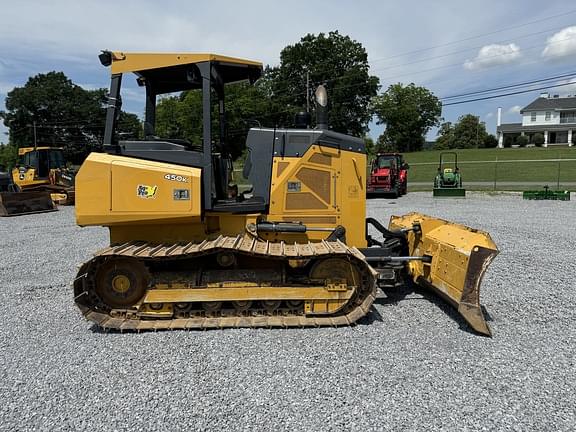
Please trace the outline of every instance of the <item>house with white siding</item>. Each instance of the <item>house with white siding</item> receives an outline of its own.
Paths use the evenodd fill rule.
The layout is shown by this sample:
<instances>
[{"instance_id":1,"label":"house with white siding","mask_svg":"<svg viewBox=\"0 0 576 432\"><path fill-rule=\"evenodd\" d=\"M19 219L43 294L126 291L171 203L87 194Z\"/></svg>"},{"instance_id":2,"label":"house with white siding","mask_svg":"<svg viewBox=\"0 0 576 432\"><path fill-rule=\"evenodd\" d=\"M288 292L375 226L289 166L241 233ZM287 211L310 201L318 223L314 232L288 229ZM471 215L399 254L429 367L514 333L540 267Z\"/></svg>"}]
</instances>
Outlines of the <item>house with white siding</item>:
<instances>
[{"instance_id":1,"label":"house with white siding","mask_svg":"<svg viewBox=\"0 0 576 432\"><path fill-rule=\"evenodd\" d=\"M522 123L513 123L501 124L501 108L498 109L497 129L498 143L498 147L502 148L507 137L527 136L530 144L534 142L534 135L540 132L544 137L544 146L555 145L567 145L572 146L576 141L576 96L561 97L557 95L552 96L548 93L542 93L539 97L521 110L522 119Z\"/></svg>"}]
</instances>

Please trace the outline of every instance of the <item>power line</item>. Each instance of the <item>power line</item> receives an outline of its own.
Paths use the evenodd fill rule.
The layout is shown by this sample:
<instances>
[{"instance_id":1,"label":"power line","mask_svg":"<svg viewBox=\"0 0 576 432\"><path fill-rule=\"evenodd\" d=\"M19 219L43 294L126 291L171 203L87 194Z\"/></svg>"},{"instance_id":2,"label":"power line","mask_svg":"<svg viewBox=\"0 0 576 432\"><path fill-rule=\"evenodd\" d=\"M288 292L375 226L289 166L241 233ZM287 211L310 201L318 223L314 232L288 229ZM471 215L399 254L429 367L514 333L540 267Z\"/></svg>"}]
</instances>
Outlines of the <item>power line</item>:
<instances>
[{"instance_id":1,"label":"power line","mask_svg":"<svg viewBox=\"0 0 576 432\"><path fill-rule=\"evenodd\" d=\"M442 105L447 106L456 105L474 102L479 101L492 99L531 92L541 90L560 87L570 85L574 85L574 83L564 83L560 84L547 86L525 90L507 93L498 95L486 96L485 97L453 102Z\"/></svg>"},{"instance_id":2,"label":"power line","mask_svg":"<svg viewBox=\"0 0 576 432\"><path fill-rule=\"evenodd\" d=\"M481 90L455 95L443 97L439 98L442 100L452 99L479 94L487 93L491 93L495 91L511 88L517 87L521 87L526 85L533 84L546 81L551 81L556 79L576 77L576 72L573 72L565 74L561 75L557 75L552 77L537 79L530 81L526 81L519 83L513 84Z\"/></svg>"}]
</instances>

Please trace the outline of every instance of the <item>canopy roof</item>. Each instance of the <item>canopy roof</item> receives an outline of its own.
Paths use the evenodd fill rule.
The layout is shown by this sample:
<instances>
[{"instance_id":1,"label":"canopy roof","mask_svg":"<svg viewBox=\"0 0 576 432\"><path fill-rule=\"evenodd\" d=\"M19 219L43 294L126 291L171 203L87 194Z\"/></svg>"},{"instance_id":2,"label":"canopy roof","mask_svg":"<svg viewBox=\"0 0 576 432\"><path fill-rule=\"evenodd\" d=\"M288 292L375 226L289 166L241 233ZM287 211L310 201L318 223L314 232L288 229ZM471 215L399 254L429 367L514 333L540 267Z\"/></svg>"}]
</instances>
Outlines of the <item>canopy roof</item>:
<instances>
[{"instance_id":1,"label":"canopy roof","mask_svg":"<svg viewBox=\"0 0 576 432\"><path fill-rule=\"evenodd\" d=\"M155 91L161 93L201 88L201 81L195 71L194 64L209 62L217 66L219 76L223 84L240 81L249 80L253 82L262 75L262 63L254 61L208 53L143 53L111 52L111 73L116 74L132 72L147 81L154 83Z\"/></svg>"}]
</instances>

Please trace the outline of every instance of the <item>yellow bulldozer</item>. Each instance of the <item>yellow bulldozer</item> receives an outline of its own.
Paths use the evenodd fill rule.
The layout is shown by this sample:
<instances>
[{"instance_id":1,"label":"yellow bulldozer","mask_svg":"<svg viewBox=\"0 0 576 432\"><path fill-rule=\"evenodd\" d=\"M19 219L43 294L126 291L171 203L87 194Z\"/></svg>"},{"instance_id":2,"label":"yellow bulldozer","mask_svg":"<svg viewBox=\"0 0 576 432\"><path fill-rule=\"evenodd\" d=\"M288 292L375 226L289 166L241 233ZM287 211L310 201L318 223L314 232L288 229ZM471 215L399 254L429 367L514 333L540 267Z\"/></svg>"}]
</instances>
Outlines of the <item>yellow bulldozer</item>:
<instances>
[{"instance_id":1,"label":"yellow bulldozer","mask_svg":"<svg viewBox=\"0 0 576 432\"><path fill-rule=\"evenodd\" d=\"M239 327L299 327L351 325L369 312L380 287L383 291L414 284L430 289L453 305L475 332L491 335L480 304L480 284L484 273L498 250L487 233L418 213L392 217L387 228L374 218L366 218L366 156L364 140L330 130L327 125L327 92L320 86L316 92L317 127L299 124L296 128L250 128L246 138L248 153L243 172L252 189L232 194L230 149L226 137L225 89L230 83L257 80L262 74L262 63L211 54L152 54L102 51L99 61L112 70L104 140L104 153L91 153L76 176L76 216L79 226L99 225L109 227L110 245L81 266L74 282L74 300L85 317L102 328L126 331ZM203 124L200 143L157 137L154 127L157 95L198 89L202 95ZM144 140L120 140L116 130L122 78L133 73L146 95ZM212 106L218 107L214 120Z\"/></svg>"},{"instance_id":2,"label":"yellow bulldozer","mask_svg":"<svg viewBox=\"0 0 576 432\"><path fill-rule=\"evenodd\" d=\"M54 202L61 205L69 205L74 204L75 193L74 186L75 172L66 166L63 149L59 147L33 146L35 147L24 147L18 149L18 164L12 171L13 182L24 192L49 192Z\"/></svg>"},{"instance_id":3,"label":"yellow bulldozer","mask_svg":"<svg viewBox=\"0 0 576 432\"><path fill-rule=\"evenodd\" d=\"M19 186L13 182L10 172L5 170L0 167L0 217L11 216L17 216L27 214L47 212L57 210L56 206L52 200L50 194L46 192L22 192Z\"/></svg>"}]
</instances>

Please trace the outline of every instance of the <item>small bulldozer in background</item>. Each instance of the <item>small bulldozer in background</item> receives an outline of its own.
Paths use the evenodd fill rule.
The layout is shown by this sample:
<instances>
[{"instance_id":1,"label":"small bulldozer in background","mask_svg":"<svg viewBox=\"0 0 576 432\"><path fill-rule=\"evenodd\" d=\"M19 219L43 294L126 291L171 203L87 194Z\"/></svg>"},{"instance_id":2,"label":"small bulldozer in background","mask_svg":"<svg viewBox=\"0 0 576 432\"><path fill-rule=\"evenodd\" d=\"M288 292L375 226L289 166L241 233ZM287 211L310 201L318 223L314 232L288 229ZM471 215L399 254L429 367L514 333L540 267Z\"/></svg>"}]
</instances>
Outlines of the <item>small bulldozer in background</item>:
<instances>
[{"instance_id":1,"label":"small bulldozer in background","mask_svg":"<svg viewBox=\"0 0 576 432\"><path fill-rule=\"evenodd\" d=\"M57 209L48 192L40 191L26 192L22 192L19 186L13 182L10 173L3 170L0 166L0 216L14 216L33 213L38 213L58 210Z\"/></svg>"},{"instance_id":2,"label":"small bulldozer in background","mask_svg":"<svg viewBox=\"0 0 576 432\"><path fill-rule=\"evenodd\" d=\"M457 153L453 152L442 152L440 155L440 159L437 173L434 182L433 197L465 197L466 191L462 186L462 177L458 166L457 157ZM448 154L453 156L453 167L448 167L449 163L445 162L445 158Z\"/></svg>"},{"instance_id":3,"label":"small bulldozer in background","mask_svg":"<svg viewBox=\"0 0 576 432\"><path fill-rule=\"evenodd\" d=\"M75 196L74 181L75 183L75 172L66 166L63 149L56 147L38 147L26 147L18 149L18 163L16 167L12 169L12 179L14 184L18 185L22 192L48 192L55 203L62 205L70 205L74 204Z\"/></svg>"}]
</instances>

